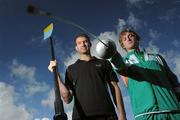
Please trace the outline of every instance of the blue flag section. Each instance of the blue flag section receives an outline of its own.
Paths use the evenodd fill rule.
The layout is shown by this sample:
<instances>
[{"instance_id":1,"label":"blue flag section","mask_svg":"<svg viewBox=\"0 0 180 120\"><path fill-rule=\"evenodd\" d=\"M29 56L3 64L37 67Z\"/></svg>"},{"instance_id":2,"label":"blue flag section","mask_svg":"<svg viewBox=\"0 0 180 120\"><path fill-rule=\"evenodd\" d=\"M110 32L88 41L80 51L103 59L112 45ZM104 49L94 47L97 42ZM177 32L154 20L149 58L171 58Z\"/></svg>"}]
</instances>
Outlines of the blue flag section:
<instances>
[{"instance_id":1,"label":"blue flag section","mask_svg":"<svg viewBox=\"0 0 180 120\"><path fill-rule=\"evenodd\" d=\"M48 26L43 29L44 35L44 40L49 39L47 38L51 37L51 35L53 31L53 23L50 23Z\"/></svg>"}]
</instances>

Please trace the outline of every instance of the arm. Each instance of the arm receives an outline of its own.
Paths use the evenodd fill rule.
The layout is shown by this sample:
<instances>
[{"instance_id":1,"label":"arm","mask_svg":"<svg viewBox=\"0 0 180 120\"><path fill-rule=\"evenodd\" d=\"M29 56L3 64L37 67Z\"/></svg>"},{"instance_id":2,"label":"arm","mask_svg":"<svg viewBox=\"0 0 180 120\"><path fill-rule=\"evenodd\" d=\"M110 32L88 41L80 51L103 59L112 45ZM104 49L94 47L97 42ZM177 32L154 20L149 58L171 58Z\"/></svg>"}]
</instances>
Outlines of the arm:
<instances>
[{"instance_id":1,"label":"arm","mask_svg":"<svg viewBox=\"0 0 180 120\"><path fill-rule=\"evenodd\" d=\"M61 76L60 78L60 74L57 74L58 78L58 84L60 92L61 95L65 103L67 103L67 104L71 102L72 100L72 91L67 88L62 81ZM50 63L48 67L49 71L53 72L53 68L57 69L57 64L56 60L54 61L50 61Z\"/></svg>"},{"instance_id":2,"label":"arm","mask_svg":"<svg viewBox=\"0 0 180 120\"><path fill-rule=\"evenodd\" d=\"M126 120L126 116L124 106L121 92L119 87L117 83L118 82L111 81L111 85L113 86L115 94L116 102L119 115L119 120Z\"/></svg>"},{"instance_id":3,"label":"arm","mask_svg":"<svg viewBox=\"0 0 180 120\"><path fill-rule=\"evenodd\" d=\"M164 68L170 83L172 84L172 88L174 91L179 102L180 100L180 83L178 81L177 77L171 70L163 57L159 55L160 59L161 59L163 64L163 68Z\"/></svg>"},{"instance_id":4,"label":"arm","mask_svg":"<svg viewBox=\"0 0 180 120\"><path fill-rule=\"evenodd\" d=\"M60 89L60 93L63 98L64 102L68 104L72 101L73 95L72 96L72 91L67 88L62 81L59 74L58 75L58 84Z\"/></svg>"},{"instance_id":5,"label":"arm","mask_svg":"<svg viewBox=\"0 0 180 120\"><path fill-rule=\"evenodd\" d=\"M126 116L125 112L124 107L122 96L120 89L117 83L118 83L118 79L116 74L112 68L111 63L109 62L107 62L106 66L107 72L109 77L107 82L109 83L110 89L111 92L113 97L114 103L115 103L118 110L119 115L117 116L119 116L119 120L126 120Z\"/></svg>"},{"instance_id":6,"label":"arm","mask_svg":"<svg viewBox=\"0 0 180 120\"><path fill-rule=\"evenodd\" d=\"M159 55L159 56L163 63L163 66L165 70L169 80L172 85L172 86L174 89L180 87L180 83L178 81L177 77L171 70L163 57Z\"/></svg>"},{"instance_id":7,"label":"arm","mask_svg":"<svg viewBox=\"0 0 180 120\"><path fill-rule=\"evenodd\" d=\"M116 53L116 54L112 56L112 59L111 57L110 61L113 65L113 67L120 76L127 88L128 82L128 78L130 77L138 81L141 81L144 77L144 76L141 71L146 70L146 71L148 70L141 67L135 66L137 65L129 64L130 63L126 64L124 61L121 55L117 52Z\"/></svg>"}]
</instances>

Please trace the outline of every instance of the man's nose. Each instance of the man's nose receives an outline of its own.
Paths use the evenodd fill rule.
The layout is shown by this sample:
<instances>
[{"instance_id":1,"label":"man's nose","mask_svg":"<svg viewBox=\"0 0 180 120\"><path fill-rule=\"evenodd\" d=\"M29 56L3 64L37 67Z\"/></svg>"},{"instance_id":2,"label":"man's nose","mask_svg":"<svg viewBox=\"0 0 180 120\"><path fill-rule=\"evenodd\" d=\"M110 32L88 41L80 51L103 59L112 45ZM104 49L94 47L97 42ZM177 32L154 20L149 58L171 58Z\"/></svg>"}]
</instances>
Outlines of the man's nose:
<instances>
[{"instance_id":1,"label":"man's nose","mask_svg":"<svg viewBox=\"0 0 180 120\"><path fill-rule=\"evenodd\" d=\"M82 41L81 46L85 46L85 42L84 44Z\"/></svg>"},{"instance_id":2,"label":"man's nose","mask_svg":"<svg viewBox=\"0 0 180 120\"><path fill-rule=\"evenodd\" d=\"M127 37L127 40L131 40L131 36L129 34Z\"/></svg>"}]
</instances>

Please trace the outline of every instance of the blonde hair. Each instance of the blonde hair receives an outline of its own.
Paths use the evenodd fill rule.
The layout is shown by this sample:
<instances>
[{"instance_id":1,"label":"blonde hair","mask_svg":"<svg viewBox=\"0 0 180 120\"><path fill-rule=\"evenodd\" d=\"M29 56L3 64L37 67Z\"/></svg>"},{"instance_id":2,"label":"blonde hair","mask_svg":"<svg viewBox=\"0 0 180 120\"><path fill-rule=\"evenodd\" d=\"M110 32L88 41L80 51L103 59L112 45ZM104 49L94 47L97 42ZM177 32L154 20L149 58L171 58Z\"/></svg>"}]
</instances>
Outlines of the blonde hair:
<instances>
[{"instance_id":1,"label":"blonde hair","mask_svg":"<svg viewBox=\"0 0 180 120\"><path fill-rule=\"evenodd\" d=\"M140 40L140 36L134 31L128 28L124 28L126 29L123 29L119 35L119 42L122 48L124 48L124 46L122 42L122 37L127 33L133 33L131 34L135 35L136 40L139 41Z\"/></svg>"}]
</instances>

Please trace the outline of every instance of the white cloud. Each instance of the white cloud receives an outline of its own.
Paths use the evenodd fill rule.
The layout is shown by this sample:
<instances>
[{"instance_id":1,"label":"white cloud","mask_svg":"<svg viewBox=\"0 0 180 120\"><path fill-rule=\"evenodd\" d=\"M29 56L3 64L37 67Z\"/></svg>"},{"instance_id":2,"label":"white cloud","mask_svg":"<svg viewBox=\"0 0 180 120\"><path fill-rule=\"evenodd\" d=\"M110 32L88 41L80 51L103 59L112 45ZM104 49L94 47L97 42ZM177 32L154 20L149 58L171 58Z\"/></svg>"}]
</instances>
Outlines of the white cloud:
<instances>
[{"instance_id":1,"label":"white cloud","mask_svg":"<svg viewBox=\"0 0 180 120\"><path fill-rule=\"evenodd\" d=\"M128 27L129 26L130 26L134 29L138 29L145 25L146 25L146 23L139 19L132 13L131 12L127 20Z\"/></svg>"},{"instance_id":2,"label":"white cloud","mask_svg":"<svg viewBox=\"0 0 180 120\"><path fill-rule=\"evenodd\" d=\"M55 101L54 89L51 89L49 93L48 92L48 97L47 98L42 100L41 103L43 106L46 106L53 110L54 110L54 99ZM69 104L64 103L64 101L63 101L65 113L67 114L68 120L71 120L72 118L72 112L74 101L73 101Z\"/></svg>"},{"instance_id":3,"label":"white cloud","mask_svg":"<svg viewBox=\"0 0 180 120\"><path fill-rule=\"evenodd\" d=\"M165 13L166 14L159 17L160 20L164 20L169 22L172 23L177 15L176 14L176 8L172 8L174 9L170 9Z\"/></svg>"},{"instance_id":4,"label":"white cloud","mask_svg":"<svg viewBox=\"0 0 180 120\"><path fill-rule=\"evenodd\" d=\"M139 4L137 3L144 1L142 0L127 0L128 3L133 4Z\"/></svg>"},{"instance_id":5,"label":"white cloud","mask_svg":"<svg viewBox=\"0 0 180 120\"><path fill-rule=\"evenodd\" d=\"M33 120L52 120L49 118L45 117L43 118L36 118Z\"/></svg>"},{"instance_id":6,"label":"white cloud","mask_svg":"<svg viewBox=\"0 0 180 120\"><path fill-rule=\"evenodd\" d=\"M14 90L14 87L6 84L2 82L0 82L0 109L1 107L0 112L1 120L32 120L32 116L33 117L30 113L31 112L28 112L25 105L18 103L17 105L17 95Z\"/></svg>"},{"instance_id":7,"label":"white cloud","mask_svg":"<svg viewBox=\"0 0 180 120\"><path fill-rule=\"evenodd\" d=\"M42 120L52 120L49 118L42 118Z\"/></svg>"},{"instance_id":8,"label":"white cloud","mask_svg":"<svg viewBox=\"0 0 180 120\"><path fill-rule=\"evenodd\" d=\"M180 41L178 40L173 40L172 42L173 46L178 47L180 46Z\"/></svg>"},{"instance_id":9,"label":"white cloud","mask_svg":"<svg viewBox=\"0 0 180 120\"><path fill-rule=\"evenodd\" d=\"M146 51L152 53L158 53L159 52L159 48L154 44L153 45L153 41L149 41L148 45L149 46L145 48Z\"/></svg>"},{"instance_id":10,"label":"white cloud","mask_svg":"<svg viewBox=\"0 0 180 120\"><path fill-rule=\"evenodd\" d=\"M150 39L154 41L155 40L159 39L160 35L161 34L157 31L152 29L149 29L149 33Z\"/></svg>"},{"instance_id":11,"label":"white cloud","mask_svg":"<svg viewBox=\"0 0 180 120\"><path fill-rule=\"evenodd\" d=\"M41 104L45 106L47 106L52 109L54 109L54 99L55 101L54 89L51 89L49 93L48 92L48 97L45 99L41 101Z\"/></svg>"},{"instance_id":12,"label":"white cloud","mask_svg":"<svg viewBox=\"0 0 180 120\"><path fill-rule=\"evenodd\" d=\"M157 31L152 29L149 29L149 34L148 32L150 39L149 37L148 46L144 49L148 52L153 53L159 53L159 49L160 50L158 46L156 46L154 42L158 40L161 34Z\"/></svg>"},{"instance_id":13,"label":"white cloud","mask_svg":"<svg viewBox=\"0 0 180 120\"><path fill-rule=\"evenodd\" d=\"M44 82L40 82L42 83L35 81L33 82L32 82L28 84L27 85L25 89L25 93L26 92L28 97L40 92L44 92L48 90L49 88L49 86Z\"/></svg>"},{"instance_id":14,"label":"white cloud","mask_svg":"<svg viewBox=\"0 0 180 120\"><path fill-rule=\"evenodd\" d=\"M70 56L66 58L66 60L64 62L65 66L67 66L75 62L79 57L79 56L75 51L73 52L72 52Z\"/></svg>"},{"instance_id":15,"label":"white cloud","mask_svg":"<svg viewBox=\"0 0 180 120\"><path fill-rule=\"evenodd\" d=\"M19 77L21 79L26 79L30 81L34 81L35 79L35 69L36 71L35 67L28 67L22 64L19 64L17 60L15 58L12 63L12 66L10 67L11 69L12 77L13 75Z\"/></svg>"},{"instance_id":16,"label":"white cloud","mask_svg":"<svg viewBox=\"0 0 180 120\"><path fill-rule=\"evenodd\" d=\"M141 4L143 3L148 4L154 4L155 0L125 0L127 1L127 5L130 6L134 6L140 8L142 8Z\"/></svg>"},{"instance_id":17,"label":"white cloud","mask_svg":"<svg viewBox=\"0 0 180 120\"><path fill-rule=\"evenodd\" d=\"M127 23L124 19L120 19L119 17L118 21L117 30L117 34L119 34L122 30L127 24Z\"/></svg>"},{"instance_id":18,"label":"white cloud","mask_svg":"<svg viewBox=\"0 0 180 120\"><path fill-rule=\"evenodd\" d=\"M159 51L158 45L157 47L154 43L154 42L159 39L160 35L161 34L157 31L152 29L149 29L149 38L150 36L149 40L150 39L148 43L148 46L144 49L148 52L153 53L158 53Z\"/></svg>"},{"instance_id":19,"label":"white cloud","mask_svg":"<svg viewBox=\"0 0 180 120\"><path fill-rule=\"evenodd\" d=\"M20 64L17 60L13 60L12 65L10 67L11 72L11 76L14 77L18 78L18 80L23 80L24 84L22 87L23 91L25 92L28 97L33 95L39 92L43 92L48 90L49 88L49 86L44 82L38 82L35 77L36 69L35 67L31 67L31 66L29 67L23 64ZM20 82L22 81L18 81Z\"/></svg>"}]
</instances>

